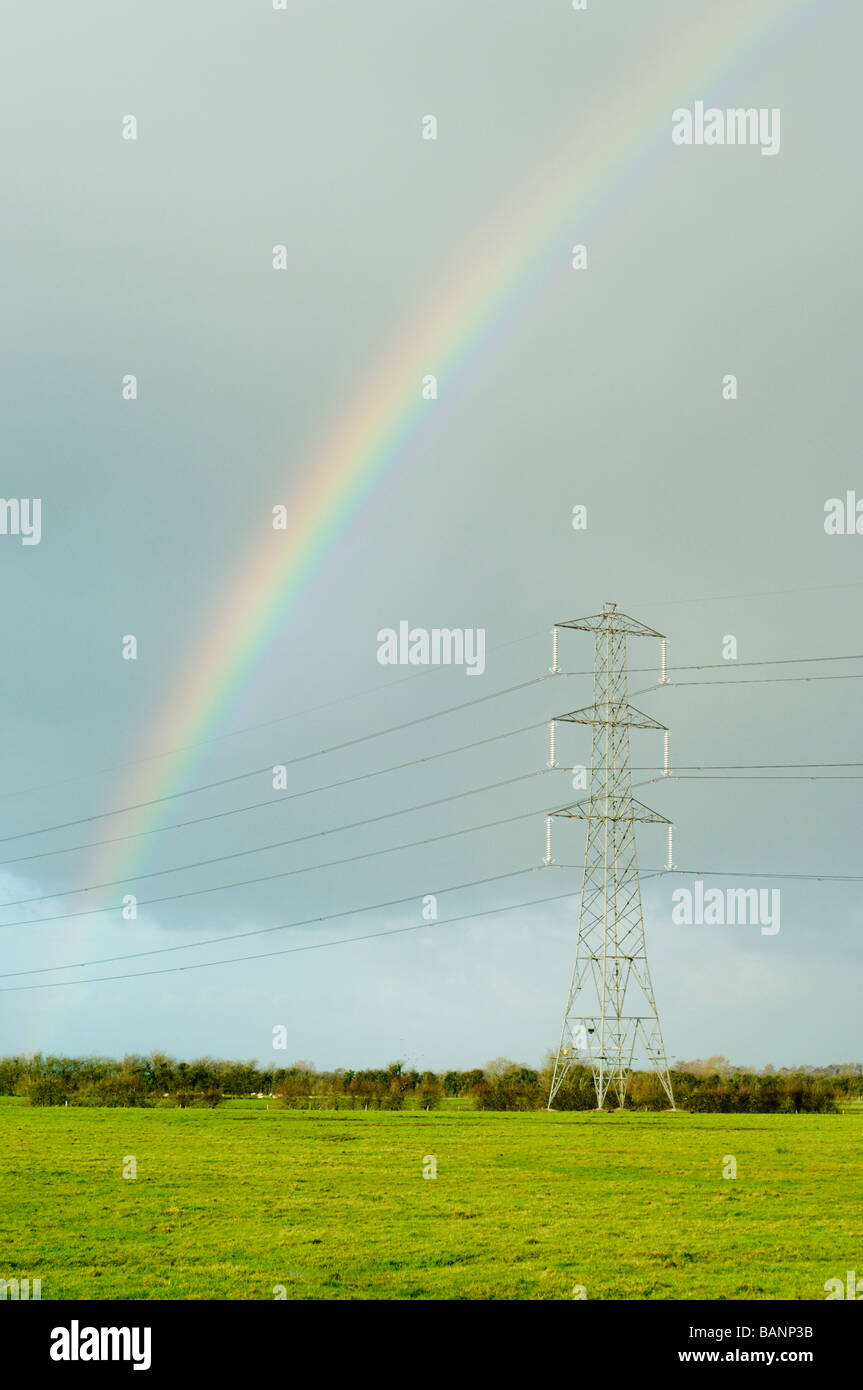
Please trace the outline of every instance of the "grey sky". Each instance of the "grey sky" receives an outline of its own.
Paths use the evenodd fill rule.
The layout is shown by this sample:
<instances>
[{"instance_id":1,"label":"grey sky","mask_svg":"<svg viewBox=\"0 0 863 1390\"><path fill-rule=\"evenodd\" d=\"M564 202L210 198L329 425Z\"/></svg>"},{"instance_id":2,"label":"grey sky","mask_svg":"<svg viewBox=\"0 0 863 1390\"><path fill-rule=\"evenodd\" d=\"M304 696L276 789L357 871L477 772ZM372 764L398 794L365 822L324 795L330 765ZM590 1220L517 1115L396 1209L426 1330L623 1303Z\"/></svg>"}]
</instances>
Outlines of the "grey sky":
<instances>
[{"instance_id":1,"label":"grey sky","mask_svg":"<svg viewBox=\"0 0 863 1390\"><path fill-rule=\"evenodd\" d=\"M470 244L494 253L540 165L615 121L692 23L694 0L593 0L582 15L564 1L324 2L273 13L268 0L4 6L0 83L4 139L3 496L43 498L42 544L1 536L3 836L124 806L135 781L127 762L154 752L146 740L205 632L219 623L231 578L265 541L270 507L291 499L317 447L367 379L446 291ZM712 87L709 62L667 88L667 145L632 171L613 172L598 207L560 238L561 268L453 382L441 377L442 428L396 461L282 624L217 731L222 734L376 686L376 694L210 745L195 780L226 778L525 681L548 670L551 622L597 611L606 599L669 635L671 665L720 662L724 635L737 636L739 661L861 653L862 538L824 535L824 501L863 486L853 400L858 393L861 237L856 110L863 17L851 3L823 3L814 23L741 44ZM535 1062L557 1039L574 952L578 875L554 868L440 898L440 922L416 933L207 970L2 995L0 1051L167 1051L269 1059L272 1026L288 1025L288 1055L333 1064L473 1065L500 1053ZM552 775L311 843L128 885L142 897L176 894L383 848L535 810L534 818L321 872L164 903L125 923L118 912L2 930L3 973L143 951L411 896L413 903L292 931L82 973L97 975L233 956L416 924L423 894L541 862L545 809L571 798L564 774ZM782 930L671 926L671 878L644 882L650 958L668 1051L684 1059L720 1051L748 1064L858 1060L861 933L858 884L782 880ZM709 781L645 787L643 798L676 821L675 862L691 868L849 875L858 872L860 783ZM861 762L858 680L668 689L637 700L671 726L674 764ZM154 837L146 867L156 870L365 819L544 767L548 750L543 729L330 792ZM590 679L559 679L301 766L290 785L301 791L544 720L590 701ZM376 662L376 631L405 619L415 626L485 627L489 652L483 677L438 669L409 682ZM672 147L671 111L696 101L782 109L782 150ZM0 866L6 902L89 885L103 850ZM4 845L3 859L130 833L130 816ZM267 798L266 778L182 799L171 822ZM118 904L118 888L0 912L2 921ZM442 919L571 889L573 900L446 927ZM558 858L580 865L584 835L575 823L555 830ZM645 871L664 864L662 828L645 826L638 842ZM740 671L737 676L863 672L849 663ZM729 30L777 7L738 0L721 7ZM564 669L591 667L590 637L568 634ZM633 734L634 766L661 761L660 736ZM568 729L562 761L587 761L587 731ZM631 642L632 665L656 665L656 644ZM589 270L569 270L570 244L588 241ZM269 268L273 244L289 245L289 271ZM124 373L138 374L139 400L120 400ZM121 636L140 640L137 662L120 659ZM419 138L427 112L440 120L436 143ZM724 374L739 376L739 400L721 399ZM138 141L120 139L124 114L138 116ZM573 504L588 506L587 531L570 527Z\"/></svg>"}]
</instances>

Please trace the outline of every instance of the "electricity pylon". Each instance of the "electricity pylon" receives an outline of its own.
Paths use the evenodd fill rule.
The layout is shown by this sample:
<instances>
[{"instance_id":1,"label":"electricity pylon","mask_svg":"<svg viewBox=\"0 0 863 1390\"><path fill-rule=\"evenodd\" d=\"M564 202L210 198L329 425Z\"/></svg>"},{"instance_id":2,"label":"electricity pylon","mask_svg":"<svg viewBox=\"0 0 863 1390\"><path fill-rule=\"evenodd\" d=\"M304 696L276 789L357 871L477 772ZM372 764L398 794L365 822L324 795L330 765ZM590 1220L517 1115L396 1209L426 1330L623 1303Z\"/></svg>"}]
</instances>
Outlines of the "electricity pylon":
<instances>
[{"instance_id":1,"label":"electricity pylon","mask_svg":"<svg viewBox=\"0 0 863 1390\"><path fill-rule=\"evenodd\" d=\"M658 632L617 611L616 604L606 603L598 615L555 625L553 670L557 670L558 629L576 629L595 633L594 705L557 717L551 724L551 766L556 766L554 746L556 723L579 723L593 726L589 796L552 814L547 821L547 863L551 863L551 816L587 820L587 832L576 958L548 1103L549 1110L567 1073L574 1065L591 1065L599 1110L603 1108L610 1089L623 1107L636 1044L655 1069L672 1108L674 1098L647 958L635 838L636 822L671 824L665 817L632 798L629 729L638 728L666 731L665 727L627 702L626 636L651 636L663 640L663 681L665 666L665 639ZM638 1012L626 1012L635 1000Z\"/></svg>"}]
</instances>

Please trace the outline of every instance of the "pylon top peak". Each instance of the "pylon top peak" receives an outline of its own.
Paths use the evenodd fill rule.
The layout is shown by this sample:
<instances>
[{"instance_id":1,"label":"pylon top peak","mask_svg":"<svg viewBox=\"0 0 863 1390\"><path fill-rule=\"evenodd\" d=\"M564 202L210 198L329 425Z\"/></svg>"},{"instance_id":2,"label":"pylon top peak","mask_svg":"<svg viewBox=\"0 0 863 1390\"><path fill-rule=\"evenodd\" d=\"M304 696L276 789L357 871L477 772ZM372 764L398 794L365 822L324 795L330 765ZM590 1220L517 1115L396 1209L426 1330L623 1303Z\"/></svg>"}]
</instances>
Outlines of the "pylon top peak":
<instances>
[{"instance_id":1,"label":"pylon top peak","mask_svg":"<svg viewBox=\"0 0 863 1390\"><path fill-rule=\"evenodd\" d=\"M611 631L632 636L647 636L661 639L665 635L620 611L616 603L606 602L599 613L588 617L555 623L555 627L590 631L595 633Z\"/></svg>"}]
</instances>

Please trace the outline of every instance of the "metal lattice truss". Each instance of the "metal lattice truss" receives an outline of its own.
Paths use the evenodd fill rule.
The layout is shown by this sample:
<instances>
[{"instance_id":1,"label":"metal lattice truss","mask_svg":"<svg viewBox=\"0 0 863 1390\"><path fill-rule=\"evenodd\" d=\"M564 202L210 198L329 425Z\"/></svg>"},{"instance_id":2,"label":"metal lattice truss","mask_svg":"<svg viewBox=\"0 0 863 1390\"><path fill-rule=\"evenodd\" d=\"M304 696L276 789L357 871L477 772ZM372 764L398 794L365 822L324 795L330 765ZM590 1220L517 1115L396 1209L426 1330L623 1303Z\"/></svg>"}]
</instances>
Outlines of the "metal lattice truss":
<instances>
[{"instance_id":1,"label":"metal lattice truss","mask_svg":"<svg viewBox=\"0 0 863 1390\"><path fill-rule=\"evenodd\" d=\"M573 1066L587 1064L592 1068L598 1109L603 1108L610 1089L622 1107L635 1054L644 1057L655 1069L672 1107L674 1100L646 952L635 834L636 822L670 824L667 818L632 797L629 737L630 728L665 730L665 726L633 707L627 699L626 636L663 636L616 610L615 604L605 604L600 615L556 625L595 633L594 705L557 717L554 723L588 723L593 729L589 796L551 814L555 817L586 820L587 833L576 959L548 1103L550 1108L565 1077ZM625 1012L634 1001L637 1013Z\"/></svg>"}]
</instances>

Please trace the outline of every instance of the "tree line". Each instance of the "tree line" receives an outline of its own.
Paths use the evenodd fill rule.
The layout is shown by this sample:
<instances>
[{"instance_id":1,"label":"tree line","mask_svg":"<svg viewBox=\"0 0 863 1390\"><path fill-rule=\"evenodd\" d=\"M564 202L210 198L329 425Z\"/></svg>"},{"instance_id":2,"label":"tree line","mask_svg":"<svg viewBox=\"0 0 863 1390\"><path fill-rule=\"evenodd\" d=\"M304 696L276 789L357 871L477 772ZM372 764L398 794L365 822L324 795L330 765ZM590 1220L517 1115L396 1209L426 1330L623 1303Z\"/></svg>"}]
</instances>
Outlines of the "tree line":
<instances>
[{"instance_id":1,"label":"tree line","mask_svg":"<svg viewBox=\"0 0 863 1390\"><path fill-rule=\"evenodd\" d=\"M187 1063L158 1052L115 1059L96 1057L71 1058L44 1054L0 1058L0 1095L24 1097L33 1105L214 1107L227 1098L261 1096L289 1109L436 1109L447 1099L458 1098L463 1106L485 1111L538 1110L547 1104L555 1056L550 1052L539 1070L500 1057L474 1070L416 1071L397 1061L381 1069L339 1069L324 1072L304 1060L283 1068L261 1067L256 1061L240 1062L204 1058ZM676 1065L671 1074L677 1108L694 1112L835 1113L842 1103L863 1097L863 1064L755 1070L736 1066L720 1056ZM576 1066L569 1072L555 1098L555 1110L590 1110L596 1107L590 1067ZM668 1106L656 1073L636 1071L630 1073L626 1109L659 1110Z\"/></svg>"}]
</instances>

